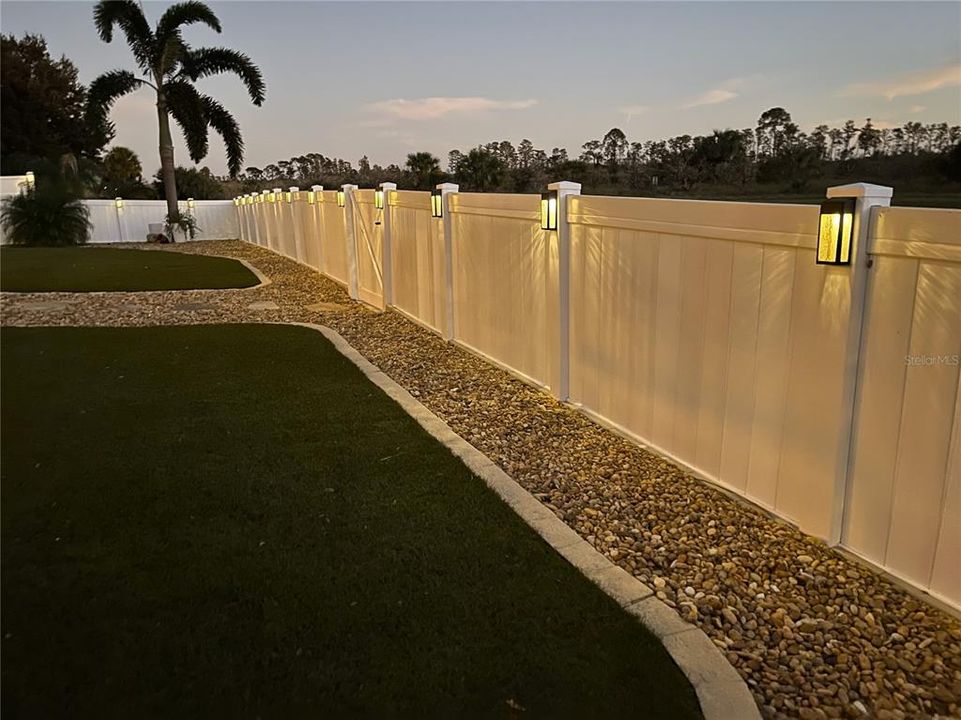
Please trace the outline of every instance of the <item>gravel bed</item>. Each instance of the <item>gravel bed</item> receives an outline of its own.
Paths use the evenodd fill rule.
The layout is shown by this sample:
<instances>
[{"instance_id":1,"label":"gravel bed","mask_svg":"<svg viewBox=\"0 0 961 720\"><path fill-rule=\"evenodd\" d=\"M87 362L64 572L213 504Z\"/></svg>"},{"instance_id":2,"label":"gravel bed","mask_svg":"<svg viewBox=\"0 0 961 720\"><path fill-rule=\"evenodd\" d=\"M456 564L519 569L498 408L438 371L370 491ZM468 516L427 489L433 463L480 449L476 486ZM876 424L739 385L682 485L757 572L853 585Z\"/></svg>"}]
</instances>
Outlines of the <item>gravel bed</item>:
<instances>
[{"instance_id":1,"label":"gravel bed","mask_svg":"<svg viewBox=\"0 0 961 720\"><path fill-rule=\"evenodd\" d=\"M118 293L78 296L70 293L2 294L2 323L8 325L141 325L222 322L315 322L331 327L531 492L610 559L655 589L657 596L707 633L746 680L766 718L880 718L961 717L961 621L903 591L899 586L759 510L730 497L489 364L393 312L377 313L349 300L342 286L299 264L258 247L234 241L207 241L166 246L135 246L148 251L173 251L223 255L248 260L274 281L266 287L246 290Z\"/></svg>"}]
</instances>

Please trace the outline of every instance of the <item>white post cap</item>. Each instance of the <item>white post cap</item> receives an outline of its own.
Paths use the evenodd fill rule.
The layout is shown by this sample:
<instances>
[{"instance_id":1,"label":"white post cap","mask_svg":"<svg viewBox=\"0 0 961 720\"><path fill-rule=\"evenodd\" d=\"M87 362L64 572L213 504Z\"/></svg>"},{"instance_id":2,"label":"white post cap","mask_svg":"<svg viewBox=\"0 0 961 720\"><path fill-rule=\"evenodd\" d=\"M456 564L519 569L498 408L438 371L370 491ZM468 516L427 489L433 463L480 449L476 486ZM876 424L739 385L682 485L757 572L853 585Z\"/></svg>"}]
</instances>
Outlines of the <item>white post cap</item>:
<instances>
[{"instance_id":1,"label":"white post cap","mask_svg":"<svg viewBox=\"0 0 961 720\"><path fill-rule=\"evenodd\" d=\"M827 198L862 198L866 197L879 198L891 198L893 195L893 188L888 186L884 186L867 183L853 183L845 185L829 187L826 194Z\"/></svg>"}]
</instances>

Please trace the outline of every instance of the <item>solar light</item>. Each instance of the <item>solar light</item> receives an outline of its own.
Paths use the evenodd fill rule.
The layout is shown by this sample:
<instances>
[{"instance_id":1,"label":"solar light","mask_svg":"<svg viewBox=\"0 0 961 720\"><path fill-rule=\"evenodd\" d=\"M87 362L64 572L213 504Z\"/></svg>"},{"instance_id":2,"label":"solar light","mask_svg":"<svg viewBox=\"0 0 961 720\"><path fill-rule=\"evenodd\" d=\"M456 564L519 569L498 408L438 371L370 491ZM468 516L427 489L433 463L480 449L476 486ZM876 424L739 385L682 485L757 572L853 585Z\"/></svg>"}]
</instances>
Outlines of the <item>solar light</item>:
<instances>
[{"instance_id":1,"label":"solar light","mask_svg":"<svg viewBox=\"0 0 961 720\"><path fill-rule=\"evenodd\" d=\"M319 185L313 185L307 195L309 205L310 204L314 204L316 202L323 202L323 186Z\"/></svg>"},{"instance_id":2,"label":"solar light","mask_svg":"<svg viewBox=\"0 0 961 720\"><path fill-rule=\"evenodd\" d=\"M122 209L124 205L124 200L120 197L116 197L115 200L115 207L118 209Z\"/></svg>"},{"instance_id":3,"label":"solar light","mask_svg":"<svg viewBox=\"0 0 961 720\"><path fill-rule=\"evenodd\" d=\"M194 198L188 198L187 201L187 205L188 209L192 209L191 210L195 208L195 202Z\"/></svg>"},{"instance_id":4,"label":"solar light","mask_svg":"<svg viewBox=\"0 0 961 720\"><path fill-rule=\"evenodd\" d=\"M35 176L33 171L27 171L25 174L25 181L28 188L33 188L35 184Z\"/></svg>"},{"instance_id":5,"label":"solar light","mask_svg":"<svg viewBox=\"0 0 961 720\"><path fill-rule=\"evenodd\" d=\"M443 217L443 197L441 189L435 189L431 191L431 216L435 218L439 218Z\"/></svg>"},{"instance_id":6,"label":"solar light","mask_svg":"<svg viewBox=\"0 0 961 720\"><path fill-rule=\"evenodd\" d=\"M375 190L374 199L375 208L380 210L384 209L384 190Z\"/></svg>"},{"instance_id":7,"label":"solar light","mask_svg":"<svg viewBox=\"0 0 961 720\"><path fill-rule=\"evenodd\" d=\"M346 195L344 190L338 190L337 193L337 203L338 207L345 207L346 201Z\"/></svg>"},{"instance_id":8,"label":"solar light","mask_svg":"<svg viewBox=\"0 0 961 720\"><path fill-rule=\"evenodd\" d=\"M820 208L816 263L830 265L849 265L853 232L853 224L855 204L855 200L851 198L829 200L822 202Z\"/></svg>"},{"instance_id":9,"label":"solar light","mask_svg":"<svg viewBox=\"0 0 961 720\"><path fill-rule=\"evenodd\" d=\"M235 196L233 199L233 203L236 208L240 204L239 197Z\"/></svg>"},{"instance_id":10,"label":"solar light","mask_svg":"<svg viewBox=\"0 0 961 720\"><path fill-rule=\"evenodd\" d=\"M291 186L285 194L286 202L290 203L299 198L299 187L295 186Z\"/></svg>"},{"instance_id":11,"label":"solar light","mask_svg":"<svg viewBox=\"0 0 961 720\"><path fill-rule=\"evenodd\" d=\"M556 191L549 191L541 194L540 213L541 229L557 231L558 226L558 195Z\"/></svg>"}]
</instances>

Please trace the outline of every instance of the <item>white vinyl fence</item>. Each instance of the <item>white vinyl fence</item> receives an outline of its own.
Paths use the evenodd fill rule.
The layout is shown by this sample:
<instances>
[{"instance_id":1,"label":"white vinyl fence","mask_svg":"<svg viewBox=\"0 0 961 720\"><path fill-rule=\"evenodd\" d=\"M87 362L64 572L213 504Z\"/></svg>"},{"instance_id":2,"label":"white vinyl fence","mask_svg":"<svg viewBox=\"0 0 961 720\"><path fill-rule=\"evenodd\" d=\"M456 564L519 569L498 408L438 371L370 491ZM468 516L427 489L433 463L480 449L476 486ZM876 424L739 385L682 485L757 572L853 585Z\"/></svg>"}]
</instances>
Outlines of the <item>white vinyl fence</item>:
<instances>
[{"instance_id":1,"label":"white vinyl fence","mask_svg":"<svg viewBox=\"0 0 961 720\"><path fill-rule=\"evenodd\" d=\"M115 200L87 200L83 201L90 211L90 218L93 228L90 239L90 243L134 242L146 241L149 223L163 223L167 212L166 201L157 200L125 200L119 208ZM190 209L185 201L180 203L180 213L194 215L198 226L197 239L237 239L241 236L237 214L232 200L194 200L194 207Z\"/></svg>"},{"instance_id":2,"label":"white vinyl fence","mask_svg":"<svg viewBox=\"0 0 961 720\"><path fill-rule=\"evenodd\" d=\"M132 200L124 199L118 204L116 200L83 200L89 210L92 227L90 243L136 242L146 241L149 223L163 223L167 212L166 202L159 200ZM190 208L185 200L179 203L181 213L194 215L199 229L195 239L238 239L241 235L237 213L232 200L196 200ZM18 194L26 185L26 176L5 176L0 179L0 198ZM6 244L6 238L0 233L0 244Z\"/></svg>"},{"instance_id":3,"label":"white vinyl fence","mask_svg":"<svg viewBox=\"0 0 961 720\"><path fill-rule=\"evenodd\" d=\"M236 207L242 237L324 272L374 308L391 307L676 461L703 478L731 490L831 543L838 544L957 607L961 607L961 405L958 391L961 348L961 211L889 208L890 189L859 185L831 189L832 196L857 198L851 266L818 265L815 261L819 212L816 206L580 196L574 184L563 184L558 231L540 229L538 195L458 193L455 186L444 186L442 218L432 218L429 193L385 189L383 210L376 207L374 191L344 188L342 208L335 192L273 194Z\"/></svg>"}]
</instances>

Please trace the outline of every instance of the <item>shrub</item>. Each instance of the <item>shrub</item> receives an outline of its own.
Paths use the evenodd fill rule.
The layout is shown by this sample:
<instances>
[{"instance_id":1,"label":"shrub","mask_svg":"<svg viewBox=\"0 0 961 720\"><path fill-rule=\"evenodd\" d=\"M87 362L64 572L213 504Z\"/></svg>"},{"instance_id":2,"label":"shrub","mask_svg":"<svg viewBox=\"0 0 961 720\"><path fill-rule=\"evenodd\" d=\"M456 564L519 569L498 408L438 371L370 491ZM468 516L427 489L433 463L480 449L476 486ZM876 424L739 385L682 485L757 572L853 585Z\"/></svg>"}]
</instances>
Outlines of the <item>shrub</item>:
<instances>
[{"instance_id":1,"label":"shrub","mask_svg":"<svg viewBox=\"0 0 961 720\"><path fill-rule=\"evenodd\" d=\"M165 217L165 233L172 243L176 241L175 231L178 230L186 237L193 241L196 234L200 229L196 222L195 218L189 214L181 214L173 221L168 213Z\"/></svg>"},{"instance_id":2,"label":"shrub","mask_svg":"<svg viewBox=\"0 0 961 720\"><path fill-rule=\"evenodd\" d=\"M89 238L92 226L89 220L89 209L80 201L75 192L67 183L53 181L39 184L20 194L4 200L0 218L5 233L12 244L24 246L66 246L86 243Z\"/></svg>"}]
</instances>

